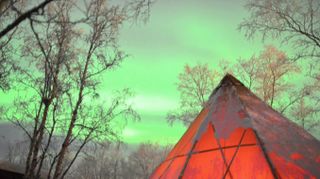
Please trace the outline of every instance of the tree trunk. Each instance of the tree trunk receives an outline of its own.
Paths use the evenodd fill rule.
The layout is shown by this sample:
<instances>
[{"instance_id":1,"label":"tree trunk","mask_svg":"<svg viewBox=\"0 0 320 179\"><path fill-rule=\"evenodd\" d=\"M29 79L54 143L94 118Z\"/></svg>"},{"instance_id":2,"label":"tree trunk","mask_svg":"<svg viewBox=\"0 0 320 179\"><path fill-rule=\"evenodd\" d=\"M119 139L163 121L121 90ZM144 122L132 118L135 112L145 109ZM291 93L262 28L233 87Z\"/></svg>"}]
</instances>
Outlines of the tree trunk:
<instances>
[{"instance_id":1,"label":"tree trunk","mask_svg":"<svg viewBox=\"0 0 320 179\"><path fill-rule=\"evenodd\" d=\"M54 175L53 177L54 179L59 178L62 173L62 167L63 161L69 145L72 134L73 129L76 121L77 116L78 106L80 106L80 102L79 104L77 104L76 108L73 112L72 114L72 118L70 122L69 128L61 149L59 153L59 155L56 166Z\"/></svg>"},{"instance_id":2,"label":"tree trunk","mask_svg":"<svg viewBox=\"0 0 320 179\"><path fill-rule=\"evenodd\" d=\"M42 118L41 123L34 139L35 140L30 142L34 143L34 146L31 146L31 150L30 159L28 155L28 157L27 166L25 174L25 178L31 179L35 178L35 170L37 166L38 160L37 162L39 150L42 142L45 126L49 109L51 102L51 100L49 100L43 103L45 103L45 106Z\"/></svg>"},{"instance_id":3,"label":"tree trunk","mask_svg":"<svg viewBox=\"0 0 320 179\"><path fill-rule=\"evenodd\" d=\"M67 150L70 143L70 138L71 140L73 130L77 117L78 110L82 102L83 96L83 92L85 85L86 80L85 80L87 75L87 71L90 59L91 59L91 51L93 47L93 44L91 44L89 50L88 55L86 59L86 63L83 72L83 74L80 81L80 87L78 95L78 99L75 107L73 111L67 134L61 148L57 162L54 175L53 178L55 179L61 176L62 172L62 166L65 155Z\"/></svg>"}]
</instances>

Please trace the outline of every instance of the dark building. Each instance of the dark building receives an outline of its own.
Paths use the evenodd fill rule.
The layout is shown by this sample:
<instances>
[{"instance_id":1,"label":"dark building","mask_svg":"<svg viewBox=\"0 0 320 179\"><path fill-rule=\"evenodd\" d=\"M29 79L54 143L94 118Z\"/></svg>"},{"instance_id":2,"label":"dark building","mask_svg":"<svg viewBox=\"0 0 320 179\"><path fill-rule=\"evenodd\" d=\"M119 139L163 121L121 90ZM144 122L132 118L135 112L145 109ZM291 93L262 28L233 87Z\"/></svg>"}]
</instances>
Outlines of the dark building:
<instances>
[{"instance_id":1,"label":"dark building","mask_svg":"<svg viewBox=\"0 0 320 179\"><path fill-rule=\"evenodd\" d=\"M22 179L23 177L23 172L24 168L21 166L11 164L8 162L0 162L0 179Z\"/></svg>"}]
</instances>

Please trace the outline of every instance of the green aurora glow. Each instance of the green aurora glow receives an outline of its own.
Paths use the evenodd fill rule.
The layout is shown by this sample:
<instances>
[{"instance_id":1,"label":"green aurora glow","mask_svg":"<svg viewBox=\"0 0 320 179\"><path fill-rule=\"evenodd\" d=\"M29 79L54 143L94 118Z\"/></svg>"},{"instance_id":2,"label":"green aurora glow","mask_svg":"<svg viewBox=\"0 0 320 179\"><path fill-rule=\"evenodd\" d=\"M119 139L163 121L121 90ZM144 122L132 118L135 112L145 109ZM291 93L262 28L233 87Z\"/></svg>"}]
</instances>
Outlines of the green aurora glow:
<instances>
[{"instance_id":1,"label":"green aurora glow","mask_svg":"<svg viewBox=\"0 0 320 179\"><path fill-rule=\"evenodd\" d=\"M237 26L247 14L243 6L245 0L199 0L195 1L189 0L158 0L151 9L151 16L147 25L128 25L123 28L120 35L120 47L131 56L121 64L121 67L113 71L106 73L103 77L103 81L100 87L101 98L105 97L112 91L128 87L134 91L136 95L132 100L135 107L141 116L141 122L131 122L129 121L123 132L123 141L132 144L149 141L158 142L162 144L171 143L175 143L181 136L186 129L182 124L176 123L171 127L166 122L165 118L168 111L173 110L179 107L179 94L175 85L177 81L178 74L182 71L185 64L194 65L198 63L208 63L211 68L214 68L221 59L228 60L231 64L240 57L247 58L260 52L266 44L271 44L270 41L264 43L258 38L249 41L237 30ZM11 92L6 93L0 92L0 104L10 103L16 94ZM287 47L280 46L280 49L288 51ZM271 42L275 45L280 44Z\"/></svg>"}]
</instances>

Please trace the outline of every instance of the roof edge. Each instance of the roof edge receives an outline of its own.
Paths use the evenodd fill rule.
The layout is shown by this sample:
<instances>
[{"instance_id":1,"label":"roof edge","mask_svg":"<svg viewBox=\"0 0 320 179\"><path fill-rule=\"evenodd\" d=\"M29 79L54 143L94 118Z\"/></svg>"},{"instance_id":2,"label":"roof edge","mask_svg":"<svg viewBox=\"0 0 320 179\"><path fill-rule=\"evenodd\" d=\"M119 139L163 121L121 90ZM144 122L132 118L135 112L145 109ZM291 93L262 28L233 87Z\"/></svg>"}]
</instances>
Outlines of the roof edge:
<instances>
[{"instance_id":1,"label":"roof edge","mask_svg":"<svg viewBox=\"0 0 320 179\"><path fill-rule=\"evenodd\" d=\"M218 85L214 89L210 95L208 99L208 101L211 101L212 96L214 95L221 86L230 84L236 86L242 86L247 88L243 83L231 74L230 73L226 73L222 79L220 81Z\"/></svg>"}]
</instances>

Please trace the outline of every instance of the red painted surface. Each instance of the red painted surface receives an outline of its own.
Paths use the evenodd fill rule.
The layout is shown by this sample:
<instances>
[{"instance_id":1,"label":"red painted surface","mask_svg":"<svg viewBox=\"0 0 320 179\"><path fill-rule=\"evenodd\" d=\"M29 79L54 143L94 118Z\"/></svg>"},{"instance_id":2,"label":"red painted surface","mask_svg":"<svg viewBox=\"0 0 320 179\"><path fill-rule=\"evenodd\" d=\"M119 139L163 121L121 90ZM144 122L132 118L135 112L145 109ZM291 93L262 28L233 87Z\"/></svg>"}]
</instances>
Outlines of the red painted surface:
<instances>
[{"instance_id":1,"label":"red painted surface","mask_svg":"<svg viewBox=\"0 0 320 179\"><path fill-rule=\"evenodd\" d=\"M183 155L187 154L190 150L192 146L193 142L192 141L196 134L200 126L208 112L208 109L204 109L199 115L195 121L193 122L185 133L169 154L167 158L171 158L178 155Z\"/></svg>"},{"instance_id":2,"label":"red painted surface","mask_svg":"<svg viewBox=\"0 0 320 179\"><path fill-rule=\"evenodd\" d=\"M207 128L206 132L202 134L202 135L196 145L193 151L196 152L204 151L208 150L217 149L219 147L217 141L214 137L213 139L214 134L214 130L212 126L213 125L208 125Z\"/></svg>"},{"instance_id":3,"label":"red painted surface","mask_svg":"<svg viewBox=\"0 0 320 179\"><path fill-rule=\"evenodd\" d=\"M186 156L182 156L184 157L177 157L176 159L172 160L172 162L170 166L170 167L167 168L163 174L162 172L162 178L178 178L179 175L181 170L182 170L184 164L186 160Z\"/></svg>"},{"instance_id":4,"label":"red painted surface","mask_svg":"<svg viewBox=\"0 0 320 179\"><path fill-rule=\"evenodd\" d=\"M302 155L298 153L293 153L290 155L291 159L296 160L298 160L303 159L303 155Z\"/></svg>"},{"instance_id":5,"label":"red painted surface","mask_svg":"<svg viewBox=\"0 0 320 179\"><path fill-rule=\"evenodd\" d=\"M239 178L243 179L252 178L272 179L273 178L320 178L320 142L304 130L281 115L263 102L252 93L237 80L233 76L227 75L220 84L211 96L207 107L201 112L169 154L164 162L159 165L152 174L151 178L154 179L162 178L166 179L185 178L192 179Z\"/></svg>"},{"instance_id":6,"label":"red painted surface","mask_svg":"<svg viewBox=\"0 0 320 179\"><path fill-rule=\"evenodd\" d=\"M300 179L308 178L312 178L316 177L309 172L309 171L304 169L289 161L285 159L273 152L269 153L269 155L270 158L273 162L274 167L277 169L277 173L280 178L291 179Z\"/></svg>"}]
</instances>

